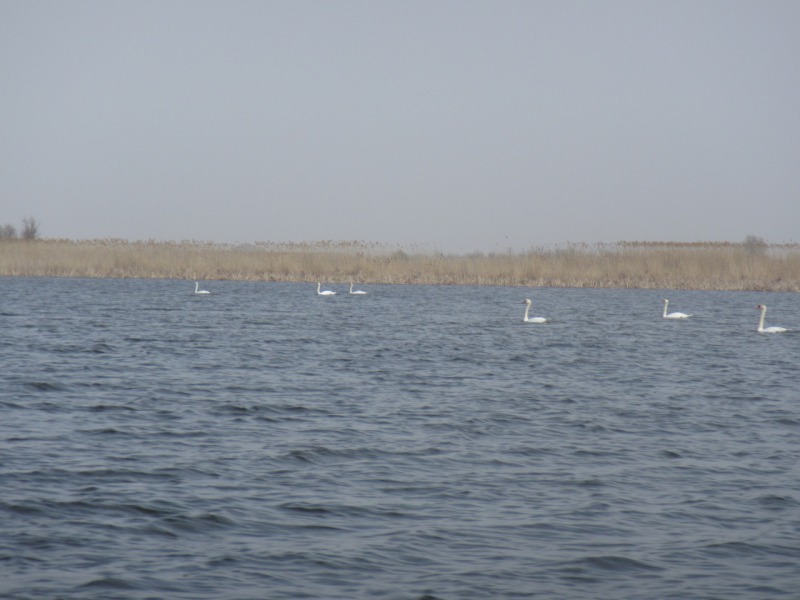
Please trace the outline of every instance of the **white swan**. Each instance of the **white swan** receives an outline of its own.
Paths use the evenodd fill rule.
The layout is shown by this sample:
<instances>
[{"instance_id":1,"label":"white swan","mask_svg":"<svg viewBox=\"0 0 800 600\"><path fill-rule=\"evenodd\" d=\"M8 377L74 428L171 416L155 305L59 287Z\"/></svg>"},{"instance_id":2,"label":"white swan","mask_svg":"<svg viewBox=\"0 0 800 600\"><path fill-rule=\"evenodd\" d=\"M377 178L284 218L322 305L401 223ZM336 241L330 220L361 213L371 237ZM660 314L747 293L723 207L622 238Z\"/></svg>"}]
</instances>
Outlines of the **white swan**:
<instances>
[{"instance_id":1,"label":"white swan","mask_svg":"<svg viewBox=\"0 0 800 600\"><path fill-rule=\"evenodd\" d=\"M317 284L317 295L324 296L329 297L327 296L332 296L336 294L336 292L328 290L325 290L321 291L320 288L321 285L319 281Z\"/></svg>"},{"instance_id":2,"label":"white swan","mask_svg":"<svg viewBox=\"0 0 800 600\"><path fill-rule=\"evenodd\" d=\"M350 286L349 294L354 295L365 295L368 293L367 292L359 290L353 290L353 284L351 281Z\"/></svg>"},{"instance_id":3,"label":"white swan","mask_svg":"<svg viewBox=\"0 0 800 600\"><path fill-rule=\"evenodd\" d=\"M543 317L529 317L529 311L532 305L532 301L530 299L527 299L522 303L526 304L526 307L524 315L524 322L529 323L546 323L547 319Z\"/></svg>"},{"instance_id":4,"label":"white swan","mask_svg":"<svg viewBox=\"0 0 800 600\"><path fill-rule=\"evenodd\" d=\"M664 299L663 302L664 303L663 318L676 319L683 319L691 317L692 315L687 314L680 312L667 313L668 302L669 303L668 299Z\"/></svg>"},{"instance_id":5,"label":"white swan","mask_svg":"<svg viewBox=\"0 0 800 600\"><path fill-rule=\"evenodd\" d=\"M211 293L207 290L203 290L199 289L199 284L196 280L195 283L195 289L194 293L197 294L209 294Z\"/></svg>"},{"instance_id":6,"label":"white swan","mask_svg":"<svg viewBox=\"0 0 800 600\"><path fill-rule=\"evenodd\" d=\"M761 314L759 323L757 331L761 333L779 333L788 331L786 328L774 326L772 327L764 328L765 317L767 309L766 305L758 305L757 308L761 310Z\"/></svg>"}]
</instances>

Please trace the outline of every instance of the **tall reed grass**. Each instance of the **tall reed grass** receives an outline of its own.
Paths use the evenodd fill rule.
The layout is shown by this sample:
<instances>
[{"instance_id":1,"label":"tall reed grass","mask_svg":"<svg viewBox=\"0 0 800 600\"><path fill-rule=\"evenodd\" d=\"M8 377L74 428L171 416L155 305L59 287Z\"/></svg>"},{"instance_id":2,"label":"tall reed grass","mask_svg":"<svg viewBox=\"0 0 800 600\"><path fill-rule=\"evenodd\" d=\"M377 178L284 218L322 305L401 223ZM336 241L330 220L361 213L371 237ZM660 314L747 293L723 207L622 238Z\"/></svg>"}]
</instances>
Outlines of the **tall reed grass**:
<instances>
[{"instance_id":1,"label":"tall reed grass","mask_svg":"<svg viewBox=\"0 0 800 600\"><path fill-rule=\"evenodd\" d=\"M0 240L0 275L135 278L168 278L198 280L326 281L331 282L457 284L577 287L800 291L800 244L754 246L741 243L677 243L623 242L611 244L573 244L533 249L526 252L454 254L394 247L365 242L265 243L226 245L204 242L132 242L114 239L81 241L42 239L38 240Z\"/></svg>"}]
</instances>

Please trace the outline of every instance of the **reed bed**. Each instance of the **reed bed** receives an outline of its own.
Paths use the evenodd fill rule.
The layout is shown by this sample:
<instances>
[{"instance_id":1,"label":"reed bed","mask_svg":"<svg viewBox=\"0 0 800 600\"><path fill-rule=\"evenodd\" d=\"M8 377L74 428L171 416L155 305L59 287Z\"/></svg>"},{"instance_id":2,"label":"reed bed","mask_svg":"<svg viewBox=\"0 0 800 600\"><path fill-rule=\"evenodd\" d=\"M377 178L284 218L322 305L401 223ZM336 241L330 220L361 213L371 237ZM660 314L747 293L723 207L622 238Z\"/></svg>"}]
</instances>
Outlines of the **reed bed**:
<instances>
[{"instance_id":1,"label":"reed bed","mask_svg":"<svg viewBox=\"0 0 800 600\"><path fill-rule=\"evenodd\" d=\"M531 249L525 252L454 254L394 247L365 242L261 243L230 245L191 241L171 242L110 240L10 240L0 240L0 276L108 277L115 278L167 278L193 280L313 281L410 284L449 284L618 288L643 288L725 290L800 291L800 244L694 243L621 242L612 244L571 244Z\"/></svg>"}]
</instances>

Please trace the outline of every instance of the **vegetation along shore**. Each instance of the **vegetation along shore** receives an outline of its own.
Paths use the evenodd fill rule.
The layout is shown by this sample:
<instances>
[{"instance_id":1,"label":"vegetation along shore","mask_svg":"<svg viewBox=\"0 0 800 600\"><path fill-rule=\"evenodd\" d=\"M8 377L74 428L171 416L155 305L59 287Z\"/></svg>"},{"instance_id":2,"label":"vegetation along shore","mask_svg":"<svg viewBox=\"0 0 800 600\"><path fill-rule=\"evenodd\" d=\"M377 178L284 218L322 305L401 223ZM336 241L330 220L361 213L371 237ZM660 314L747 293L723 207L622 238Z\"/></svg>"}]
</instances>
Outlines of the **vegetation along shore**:
<instances>
[{"instance_id":1,"label":"vegetation along shore","mask_svg":"<svg viewBox=\"0 0 800 600\"><path fill-rule=\"evenodd\" d=\"M475 253L460 255L425 250L394 247L368 242L261 243L229 245L194 241L171 242L114 240L0 239L0 276L42 276L133 278L168 278L194 280L313 281L403 284L441 284L723 290L800 291L800 244L770 244L750 235L744 242L620 242L609 244L572 244L535 248L522 252Z\"/></svg>"}]
</instances>

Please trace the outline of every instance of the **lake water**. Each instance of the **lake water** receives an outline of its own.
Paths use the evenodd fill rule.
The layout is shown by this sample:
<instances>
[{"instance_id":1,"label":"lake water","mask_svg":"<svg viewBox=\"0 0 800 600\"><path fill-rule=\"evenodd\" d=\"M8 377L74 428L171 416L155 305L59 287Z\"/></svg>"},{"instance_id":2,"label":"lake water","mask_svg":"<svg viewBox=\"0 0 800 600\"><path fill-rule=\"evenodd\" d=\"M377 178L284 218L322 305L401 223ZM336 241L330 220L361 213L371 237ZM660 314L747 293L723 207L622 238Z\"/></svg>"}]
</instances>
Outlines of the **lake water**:
<instances>
[{"instance_id":1,"label":"lake water","mask_svg":"<svg viewBox=\"0 0 800 600\"><path fill-rule=\"evenodd\" d=\"M314 283L203 282L212 295L195 296L193 281L0 278L0 598L340 599L635 598L797 598L800 574L800 294L480 287L360 285L369 295L349 297L346 285L325 285L340 292L333 298L316 297ZM758 303L768 304L767 324L790 327L788 334L757 334ZM553 320L543 326L522 323L525 297L534 299L533 313ZM663 297L672 309L695 315L684 322L661 319Z\"/></svg>"}]
</instances>

